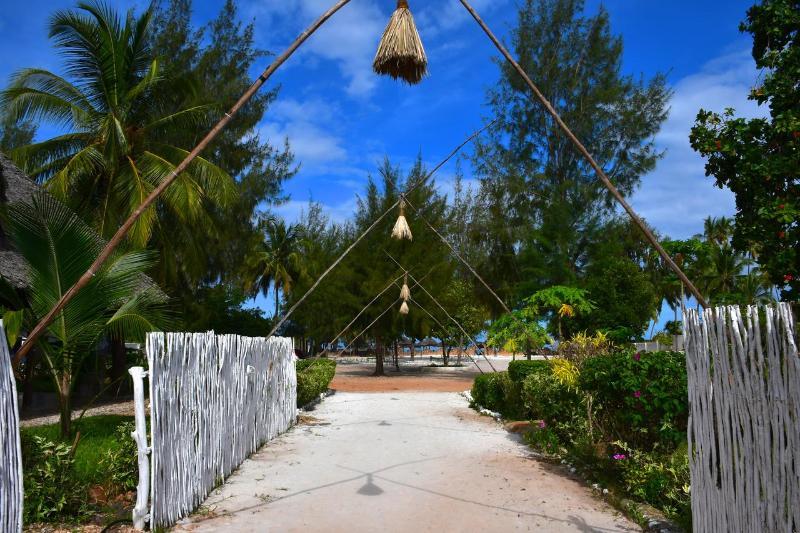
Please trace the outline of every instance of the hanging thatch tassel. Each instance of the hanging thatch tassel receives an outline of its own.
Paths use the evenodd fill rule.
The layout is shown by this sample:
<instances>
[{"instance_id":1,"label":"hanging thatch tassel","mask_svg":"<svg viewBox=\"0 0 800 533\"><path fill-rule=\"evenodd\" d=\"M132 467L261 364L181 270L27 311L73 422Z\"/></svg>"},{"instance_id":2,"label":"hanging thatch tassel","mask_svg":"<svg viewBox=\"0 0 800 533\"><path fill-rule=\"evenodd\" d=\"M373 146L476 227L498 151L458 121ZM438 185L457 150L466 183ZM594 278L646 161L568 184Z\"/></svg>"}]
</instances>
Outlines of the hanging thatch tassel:
<instances>
[{"instance_id":1,"label":"hanging thatch tassel","mask_svg":"<svg viewBox=\"0 0 800 533\"><path fill-rule=\"evenodd\" d=\"M401 198L400 205L400 213L396 222L393 228L391 236L397 239L402 239L407 238L408 240L412 240L412 233L405 217L405 202Z\"/></svg>"},{"instance_id":2,"label":"hanging thatch tassel","mask_svg":"<svg viewBox=\"0 0 800 533\"><path fill-rule=\"evenodd\" d=\"M418 84L427 73L427 58L412 15L409 9L407 0L398 0L397 6L382 36L373 64L373 68L376 73L390 76L395 79L400 78L410 84Z\"/></svg>"},{"instance_id":3,"label":"hanging thatch tassel","mask_svg":"<svg viewBox=\"0 0 800 533\"><path fill-rule=\"evenodd\" d=\"M400 314L407 315L409 312L409 308L406 302L404 301L403 301L399 310Z\"/></svg>"},{"instance_id":4,"label":"hanging thatch tassel","mask_svg":"<svg viewBox=\"0 0 800 533\"><path fill-rule=\"evenodd\" d=\"M405 302L407 302L410 298L411 297L410 290L407 283L407 273L404 277L404 282L401 289L400 296L404 301Z\"/></svg>"}]
</instances>

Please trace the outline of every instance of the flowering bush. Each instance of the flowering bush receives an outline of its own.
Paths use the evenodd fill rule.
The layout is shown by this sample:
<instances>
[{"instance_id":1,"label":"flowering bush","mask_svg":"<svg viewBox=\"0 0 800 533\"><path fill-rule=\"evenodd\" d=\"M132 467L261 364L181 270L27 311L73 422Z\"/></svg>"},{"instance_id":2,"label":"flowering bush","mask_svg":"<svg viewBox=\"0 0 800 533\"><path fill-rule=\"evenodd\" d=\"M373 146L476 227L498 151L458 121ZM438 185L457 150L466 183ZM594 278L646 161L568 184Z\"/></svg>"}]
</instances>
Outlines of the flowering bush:
<instances>
[{"instance_id":1,"label":"flowering bush","mask_svg":"<svg viewBox=\"0 0 800 533\"><path fill-rule=\"evenodd\" d=\"M593 398L593 411L598 423L609 436L613 435L641 449L649 450L658 444L671 449L685 440L688 411L687 379L684 354L677 352L660 352L642 353L618 352L610 355L587 359L582 366L579 381L579 387Z\"/></svg>"}]
</instances>

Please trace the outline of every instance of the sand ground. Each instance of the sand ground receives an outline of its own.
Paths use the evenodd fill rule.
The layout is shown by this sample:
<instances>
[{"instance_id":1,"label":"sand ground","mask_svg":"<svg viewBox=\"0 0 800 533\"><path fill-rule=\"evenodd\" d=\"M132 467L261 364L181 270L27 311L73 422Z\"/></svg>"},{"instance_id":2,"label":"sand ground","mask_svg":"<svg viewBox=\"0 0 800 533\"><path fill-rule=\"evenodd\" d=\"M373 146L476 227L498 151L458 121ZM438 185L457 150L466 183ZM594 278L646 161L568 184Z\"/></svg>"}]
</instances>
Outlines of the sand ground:
<instances>
[{"instance_id":1,"label":"sand ground","mask_svg":"<svg viewBox=\"0 0 800 533\"><path fill-rule=\"evenodd\" d=\"M197 513L177 526L176 531L285 532L386 532L577 531L587 532L640 531L638 527L592 495L591 491L557 467L535 460L528 449L493 420L469 409L465 399L455 392L349 392L340 390L303 417L305 421L265 446L244 463L226 483L214 491ZM353 387L357 368L343 369L337 383ZM451 376L432 382L436 388L467 388ZM404 379L400 376L380 379Z\"/></svg>"}]
</instances>

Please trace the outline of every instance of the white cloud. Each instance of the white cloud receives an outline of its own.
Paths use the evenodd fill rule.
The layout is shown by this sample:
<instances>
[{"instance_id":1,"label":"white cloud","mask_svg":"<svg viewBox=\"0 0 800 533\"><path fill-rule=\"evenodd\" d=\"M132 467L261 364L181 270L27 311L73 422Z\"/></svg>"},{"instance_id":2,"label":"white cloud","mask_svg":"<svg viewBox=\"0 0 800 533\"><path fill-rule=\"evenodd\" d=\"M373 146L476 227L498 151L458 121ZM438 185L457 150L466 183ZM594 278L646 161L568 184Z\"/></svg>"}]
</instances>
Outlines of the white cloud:
<instances>
[{"instance_id":1,"label":"white cloud","mask_svg":"<svg viewBox=\"0 0 800 533\"><path fill-rule=\"evenodd\" d=\"M292 150L301 164L313 168L346 160L347 152L343 145L343 140L334 131L331 125L334 111L330 104L317 99L313 99L302 101L294 99L283 99L274 103L267 114L267 122L260 127L260 136L274 145L280 145L284 138L288 138Z\"/></svg>"},{"instance_id":2,"label":"white cloud","mask_svg":"<svg viewBox=\"0 0 800 533\"><path fill-rule=\"evenodd\" d=\"M675 238L683 238L702 231L702 220L708 216L731 216L734 212L734 197L728 189L722 190L715 187L713 178L705 177L703 159L689 145L689 134L698 111L703 109L721 112L727 107L735 107L737 116L749 117L762 116L767 112L746 99L751 87L755 84L758 74L749 52L742 50L726 54L709 62L697 73L683 78L675 84L670 114L656 140L657 145L667 152L654 171L643 178L641 187L634 195L631 202L635 209L660 231Z\"/></svg>"},{"instance_id":3,"label":"white cloud","mask_svg":"<svg viewBox=\"0 0 800 533\"><path fill-rule=\"evenodd\" d=\"M341 202L332 204L320 202L323 212L332 222L341 223L351 218L356 210L357 206L357 199L354 197ZM299 221L304 213L307 213L309 205L308 201L292 200L271 209L289 223L295 223Z\"/></svg>"},{"instance_id":4,"label":"white cloud","mask_svg":"<svg viewBox=\"0 0 800 533\"><path fill-rule=\"evenodd\" d=\"M378 82L372 72L372 62L378 41L389 18L389 12L382 12L375 0L354 0L343 7L319 28L297 52L307 63L313 65L320 59L334 61L347 83L345 90L349 96L361 98L370 95ZM256 2L248 5L249 13L261 20L266 18L269 27L284 28L279 34L259 35L269 48L275 50L282 49L290 39L331 7L332 0L288 0L281 2ZM285 27L293 25L292 34ZM294 61L295 66L301 62Z\"/></svg>"}]
</instances>

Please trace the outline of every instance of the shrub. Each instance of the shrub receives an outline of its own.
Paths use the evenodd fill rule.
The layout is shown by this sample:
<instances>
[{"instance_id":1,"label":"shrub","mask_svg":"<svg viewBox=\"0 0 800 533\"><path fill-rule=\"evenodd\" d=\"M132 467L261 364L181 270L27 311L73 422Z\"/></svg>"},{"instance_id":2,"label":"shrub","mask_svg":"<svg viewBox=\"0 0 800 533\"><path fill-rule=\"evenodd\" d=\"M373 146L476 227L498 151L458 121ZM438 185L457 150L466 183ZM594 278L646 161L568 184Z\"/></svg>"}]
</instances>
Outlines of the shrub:
<instances>
[{"instance_id":1,"label":"shrub","mask_svg":"<svg viewBox=\"0 0 800 533\"><path fill-rule=\"evenodd\" d=\"M119 445L108 449L100 460L99 466L105 480L104 484L113 495L136 489L138 480L138 448L136 442L130 434L135 430L135 422L124 422L118 426L114 433Z\"/></svg>"},{"instance_id":2,"label":"shrub","mask_svg":"<svg viewBox=\"0 0 800 533\"><path fill-rule=\"evenodd\" d=\"M619 461L626 490L635 497L661 509L670 517L674 519L690 532L691 525L690 474L688 460L687 446L683 444L670 454L640 452L623 446L626 452L625 459Z\"/></svg>"},{"instance_id":3,"label":"shrub","mask_svg":"<svg viewBox=\"0 0 800 533\"><path fill-rule=\"evenodd\" d=\"M604 427L607 435L616 435L635 447L649 450L659 443L670 448L685 440L688 408L687 391L687 381L684 354L676 352L660 352L644 353L618 352L611 355L587 359L582 366L579 381L580 388L593 397L594 411L600 425Z\"/></svg>"},{"instance_id":4,"label":"shrub","mask_svg":"<svg viewBox=\"0 0 800 533\"><path fill-rule=\"evenodd\" d=\"M472 397L477 404L487 409L502 413L505 409L505 382L508 381L508 372L496 372L478 375L475 379L472 390Z\"/></svg>"},{"instance_id":5,"label":"shrub","mask_svg":"<svg viewBox=\"0 0 800 533\"><path fill-rule=\"evenodd\" d=\"M70 445L63 443L56 443L40 436L29 436L23 433L22 440L24 497L24 523L38 522L61 521L67 518L79 517L86 513L85 502L86 487L76 479Z\"/></svg>"},{"instance_id":6,"label":"shrub","mask_svg":"<svg viewBox=\"0 0 800 533\"><path fill-rule=\"evenodd\" d=\"M336 362L330 359L308 359L297 361L296 365L297 375L297 405L301 407L313 401L326 391L335 374L336 366Z\"/></svg>"},{"instance_id":7,"label":"shrub","mask_svg":"<svg viewBox=\"0 0 800 533\"><path fill-rule=\"evenodd\" d=\"M531 418L543 420L549 429L565 442L569 442L579 433L585 432L586 425L585 408L582 397L578 389L560 381L553 373L536 372L529 375L525 379L522 390L523 403L527 413Z\"/></svg>"},{"instance_id":8,"label":"shrub","mask_svg":"<svg viewBox=\"0 0 800 533\"><path fill-rule=\"evenodd\" d=\"M541 372L546 373L550 373L550 365L548 361L544 360L517 360L509 362L508 371L508 375L511 380L517 383L521 384L528 375L532 373L537 373Z\"/></svg>"}]
</instances>

